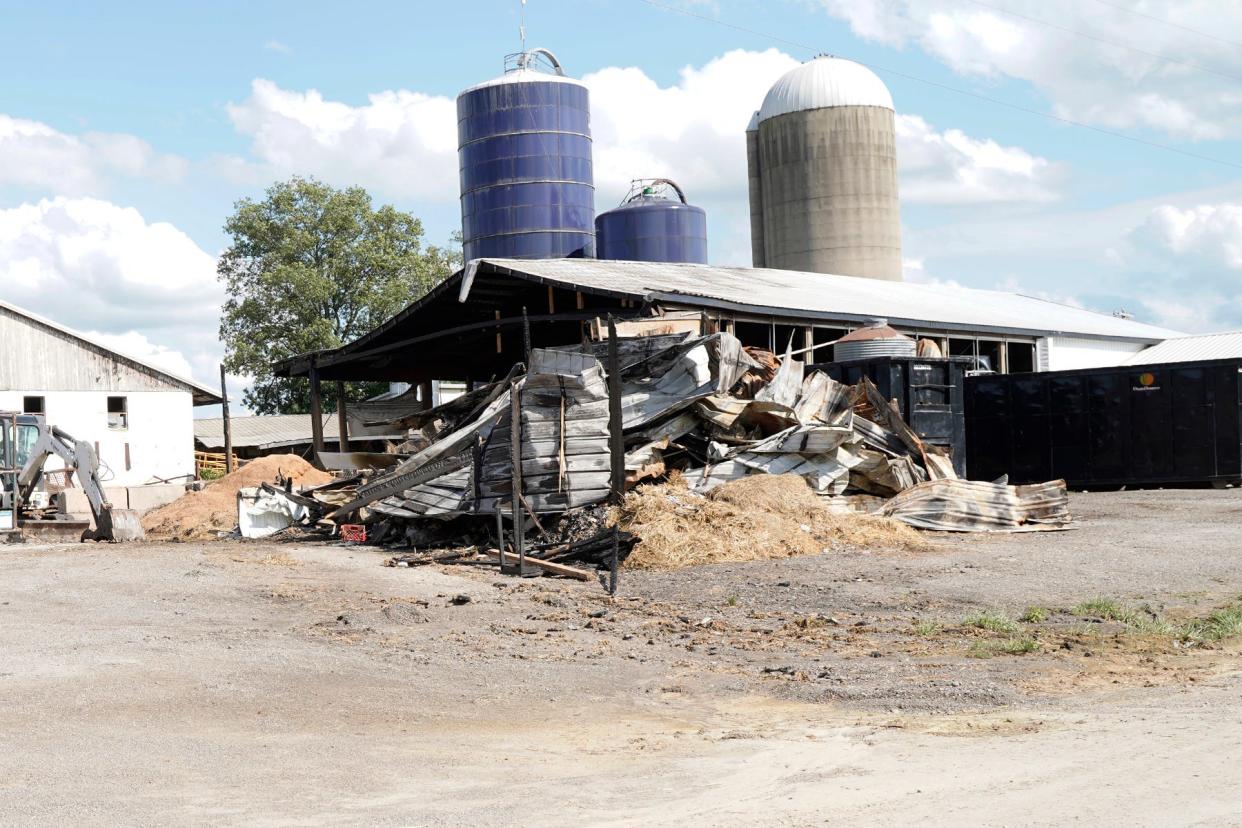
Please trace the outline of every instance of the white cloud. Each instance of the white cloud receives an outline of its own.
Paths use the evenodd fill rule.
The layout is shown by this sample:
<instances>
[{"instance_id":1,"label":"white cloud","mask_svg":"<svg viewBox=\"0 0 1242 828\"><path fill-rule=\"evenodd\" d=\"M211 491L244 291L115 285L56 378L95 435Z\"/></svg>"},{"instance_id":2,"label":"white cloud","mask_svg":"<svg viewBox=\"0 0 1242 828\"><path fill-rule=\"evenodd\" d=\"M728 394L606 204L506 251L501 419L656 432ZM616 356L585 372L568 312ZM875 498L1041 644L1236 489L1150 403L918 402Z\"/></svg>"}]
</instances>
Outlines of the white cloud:
<instances>
[{"instance_id":1,"label":"white cloud","mask_svg":"<svg viewBox=\"0 0 1242 828\"><path fill-rule=\"evenodd\" d=\"M218 314L224 293L215 276L215 259L174 226L162 222L148 223L138 211L97 199L57 197L0 211L0 298L77 330L98 332L118 343L121 350L147 357L178 372L209 381L222 351L217 341Z\"/></svg>"},{"instance_id":2,"label":"white cloud","mask_svg":"<svg viewBox=\"0 0 1242 828\"><path fill-rule=\"evenodd\" d=\"M1145 14L1214 35L1210 38L1099 3L1075 3L1070 18L1042 0L1006 0L994 10L968 0L818 0L829 13L848 22L856 36L897 47L913 43L960 74L988 79L1009 77L1027 81L1051 97L1054 111L1061 116L1118 129L1149 127L1188 139L1216 139L1242 134L1242 50L1224 40L1242 41L1242 4L1195 0L1147 0L1139 10ZM1053 27L1076 29L1098 39L1079 36ZM1163 55L1181 62L1170 62L1151 55ZM1132 47L1126 48L1104 43L1100 39Z\"/></svg>"},{"instance_id":3,"label":"white cloud","mask_svg":"<svg viewBox=\"0 0 1242 828\"><path fill-rule=\"evenodd\" d=\"M596 186L600 196L600 207L610 207L621 199L633 178L668 177L677 180L694 200L712 197L745 198L746 184L745 127L774 80L799 64L797 60L773 48L762 52L733 50L698 67L684 66L675 85L662 87L638 67L609 67L583 77L591 92Z\"/></svg>"},{"instance_id":4,"label":"white cloud","mask_svg":"<svg viewBox=\"0 0 1242 828\"><path fill-rule=\"evenodd\" d=\"M591 92L597 209L607 209L621 200L633 178L672 177L680 183L693 201L713 210L731 228L737 213L746 211L745 126L773 81L800 62L777 49L760 52L733 50L702 65L682 67L674 84L663 86L637 67L608 67L582 77ZM216 160L219 168L231 176L259 184L276 175L311 174L337 184L361 184L387 196L441 202L453 202L458 195L455 104L450 98L403 90L374 93L361 107L326 99L318 91L285 90L269 80L254 80L249 99L227 109L236 129L251 138L253 160L229 157ZM898 153L904 200L948 204L1053 199L1059 166L1023 150L951 129L939 133L917 115L898 116Z\"/></svg>"},{"instance_id":5,"label":"white cloud","mask_svg":"<svg viewBox=\"0 0 1242 828\"><path fill-rule=\"evenodd\" d=\"M1131 240L1137 242L1148 252L1158 255L1167 262L1178 262L1190 267L1218 272L1227 271L1242 271L1242 204L1225 203L1212 205L1202 205L1184 209L1166 204L1153 210L1144 223L1130 233ZM1229 282L1235 282L1237 277L1229 274Z\"/></svg>"},{"instance_id":6,"label":"white cloud","mask_svg":"<svg viewBox=\"0 0 1242 828\"><path fill-rule=\"evenodd\" d=\"M1242 203L1225 203L1188 206L1162 205L1152 210L1141 223L1129 230L1123 242L1113 253L1142 286L1141 301L1167 325L1186 330L1201 330L1224 327L1242 328L1242 302L1237 289L1242 277Z\"/></svg>"},{"instance_id":7,"label":"white cloud","mask_svg":"<svg viewBox=\"0 0 1242 828\"><path fill-rule=\"evenodd\" d=\"M276 39L270 39L264 43L263 49L280 54L290 54L294 51L290 46Z\"/></svg>"},{"instance_id":8,"label":"white cloud","mask_svg":"<svg viewBox=\"0 0 1242 828\"><path fill-rule=\"evenodd\" d=\"M902 202L950 204L1050 201L1057 197L1056 186L1062 175L1062 167L1018 147L1004 146L993 140L973 138L956 128L938 132L918 115L898 115L896 125L901 194Z\"/></svg>"},{"instance_id":9,"label":"white cloud","mask_svg":"<svg viewBox=\"0 0 1242 828\"><path fill-rule=\"evenodd\" d=\"M220 162L234 177L248 173L257 181L294 174L314 175L337 185L361 185L384 195L420 200L449 201L457 198L456 122L455 102L446 97L406 91L385 91L370 95L366 105L356 106L326 99L316 90L301 92L283 89L270 80L256 79L252 84L250 97L240 104L229 105L227 111L237 131L250 137L253 161L245 162L231 157Z\"/></svg>"},{"instance_id":10,"label":"white cloud","mask_svg":"<svg viewBox=\"0 0 1242 828\"><path fill-rule=\"evenodd\" d=\"M180 179L186 172L187 162L176 156L157 153L148 143L134 136L120 133L87 132L76 135L61 132L43 123L0 114L0 185L66 195L97 193L107 188L108 180L119 176L146 177L169 181Z\"/></svg>"}]
</instances>

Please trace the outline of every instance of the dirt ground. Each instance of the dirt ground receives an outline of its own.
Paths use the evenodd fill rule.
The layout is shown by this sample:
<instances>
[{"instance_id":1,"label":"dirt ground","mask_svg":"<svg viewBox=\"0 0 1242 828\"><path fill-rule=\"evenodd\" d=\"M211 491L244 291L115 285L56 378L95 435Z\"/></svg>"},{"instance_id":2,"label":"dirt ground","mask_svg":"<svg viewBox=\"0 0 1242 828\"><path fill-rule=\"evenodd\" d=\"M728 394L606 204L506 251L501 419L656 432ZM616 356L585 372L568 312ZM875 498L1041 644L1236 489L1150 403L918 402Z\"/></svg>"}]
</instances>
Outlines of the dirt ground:
<instances>
[{"instance_id":1,"label":"dirt ground","mask_svg":"<svg viewBox=\"0 0 1242 828\"><path fill-rule=\"evenodd\" d=\"M1242 779L1234 760L1242 744L1242 649L1237 638L1195 642L1144 621L1198 619L1242 596L1242 493L1233 489L1074 494L1075 531L1003 536L941 536L926 553L860 551L665 572L624 572L615 600L594 583L503 577L483 567L384 568L385 550L322 543L212 542L0 547L0 825L228 824L271 825L885 825L1242 824ZM997 633L965 622L984 609L1016 619L1029 607L1044 608L1043 618ZM1078 607L1091 599L1109 599L1138 618L1124 623ZM1020 655L995 648L1030 639Z\"/></svg>"}]
</instances>

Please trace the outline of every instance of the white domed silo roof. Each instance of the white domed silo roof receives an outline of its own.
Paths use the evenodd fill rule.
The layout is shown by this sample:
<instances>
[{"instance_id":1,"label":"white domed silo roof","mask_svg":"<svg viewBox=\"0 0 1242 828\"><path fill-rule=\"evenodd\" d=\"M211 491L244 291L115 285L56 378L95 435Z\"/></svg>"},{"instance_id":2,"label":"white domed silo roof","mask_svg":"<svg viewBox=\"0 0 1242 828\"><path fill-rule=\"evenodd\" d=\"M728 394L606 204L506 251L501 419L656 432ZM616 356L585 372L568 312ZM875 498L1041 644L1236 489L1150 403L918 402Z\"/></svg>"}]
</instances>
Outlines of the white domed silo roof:
<instances>
[{"instance_id":1,"label":"white domed silo roof","mask_svg":"<svg viewBox=\"0 0 1242 828\"><path fill-rule=\"evenodd\" d=\"M758 121L793 112L841 106L870 106L894 109L891 94L881 79L865 66L845 59L832 57L818 57L791 70L777 80L769 90L758 113Z\"/></svg>"},{"instance_id":2,"label":"white domed silo roof","mask_svg":"<svg viewBox=\"0 0 1242 828\"><path fill-rule=\"evenodd\" d=\"M751 117L745 131L749 133L757 131L760 118L760 114L758 110L756 110Z\"/></svg>"}]
</instances>

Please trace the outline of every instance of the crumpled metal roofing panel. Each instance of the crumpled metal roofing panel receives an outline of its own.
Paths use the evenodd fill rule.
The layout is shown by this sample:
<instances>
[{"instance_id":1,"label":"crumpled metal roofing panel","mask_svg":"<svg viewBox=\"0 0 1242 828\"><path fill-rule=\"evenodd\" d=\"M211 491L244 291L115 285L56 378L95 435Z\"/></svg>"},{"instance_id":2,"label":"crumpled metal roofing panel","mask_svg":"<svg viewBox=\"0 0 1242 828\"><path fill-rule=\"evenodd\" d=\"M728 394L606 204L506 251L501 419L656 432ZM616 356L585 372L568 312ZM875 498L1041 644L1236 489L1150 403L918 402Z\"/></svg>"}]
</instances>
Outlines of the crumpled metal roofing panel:
<instances>
[{"instance_id":1,"label":"crumpled metal roofing panel","mask_svg":"<svg viewBox=\"0 0 1242 828\"><path fill-rule=\"evenodd\" d=\"M1180 336L1180 332L1020 294L952 286L896 282L828 274L758 268L728 267L696 264L564 259L531 260L484 259L489 264L574 289L586 288L669 302L683 297L688 304L733 308L741 312L764 313L796 317L883 318L901 326L942 324L980 330L999 329L1027 332L1034 335L1067 334L1157 342Z\"/></svg>"}]
</instances>

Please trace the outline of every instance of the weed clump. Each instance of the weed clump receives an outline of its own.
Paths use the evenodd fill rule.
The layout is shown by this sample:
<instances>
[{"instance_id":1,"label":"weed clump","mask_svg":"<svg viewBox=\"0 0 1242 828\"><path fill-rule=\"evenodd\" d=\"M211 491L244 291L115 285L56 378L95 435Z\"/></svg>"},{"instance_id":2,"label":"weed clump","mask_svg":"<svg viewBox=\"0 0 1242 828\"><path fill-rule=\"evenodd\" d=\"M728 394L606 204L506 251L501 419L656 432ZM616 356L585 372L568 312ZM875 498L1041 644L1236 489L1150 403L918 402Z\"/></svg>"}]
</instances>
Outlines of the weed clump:
<instances>
[{"instance_id":1,"label":"weed clump","mask_svg":"<svg viewBox=\"0 0 1242 828\"><path fill-rule=\"evenodd\" d=\"M1034 638L1030 636L1021 636L995 640L974 641L968 650L967 655L974 658L989 658L1000 655L1022 655L1034 652L1040 649L1040 643Z\"/></svg>"},{"instance_id":2,"label":"weed clump","mask_svg":"<svg viewBox=\"0 0 1242 828\"><path fill-rule=\"evenodd\" d=\"M967 616L963 621L964 625L999 633L1012 634L1018 632L1018 625L1004 613L998 610L981 610Z\"/></svg>"},{"instance_id":3,"label":"weed clump","mask_svg":"<svg viewBox=\"0 0 1242 828\"><path fill-rule=\"evenodd\" d=\"M1189 620L1180 631L1180 635L1184 640L1192 642L1213 642L1242 634L1242 598L1229 607L1216 610L1203 618Z\"/></svg>"},{"instance_id":4,"label":"weed clump","mask_svg":"<svg viewBox=\"0 0 1242 828\"><path fill-rule=\"evenodd\" d=\"M930 637L940 631L941 627L937 622L927 619L915 619L913 626L914 633L919 636L924 637Z\"/></svg>"},{"instance_id":5,"label":"weed clump","mask_svg":"<svg viewBox=\"0 0 1242 828\"><path fill-rule=\"evenodd\" d=\"M1138 619L1137 613L1133 610L1125 607L1113 599L1101 598L1094 598L1078 604L1073 610L1074 614L1083 617L1115 621L1132 626Z\"/></svg>"},{"instance_id":6,"label":"weed clump","mask_svg":"<svg viewBox=\"0 0 1242 828\"><path fill-rule=\"evenodd\" d=\"M1046 608L1036 606L1032 606L1026 608L1018 620L1024 623L1043 623L1047 618L1049 613Z\"/></svg>"}]
</instances>

